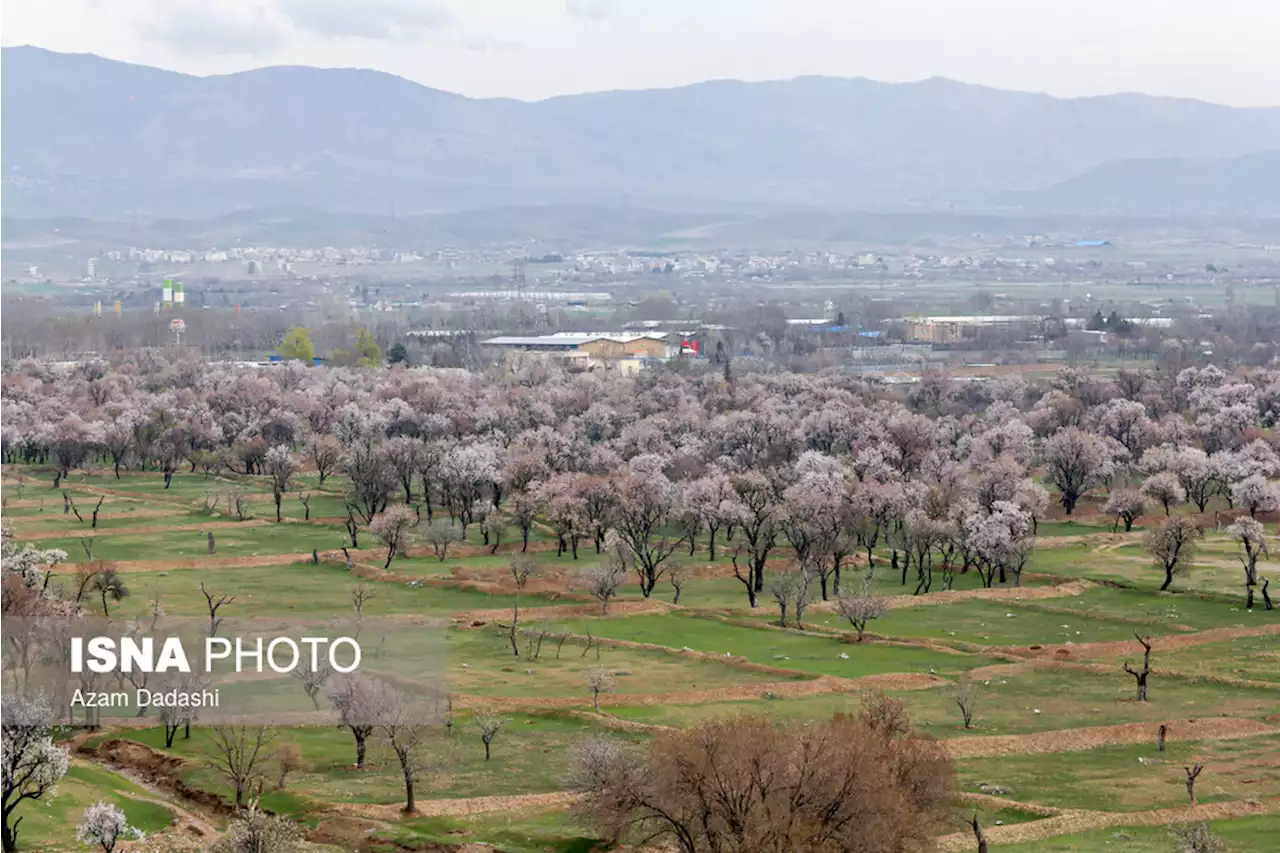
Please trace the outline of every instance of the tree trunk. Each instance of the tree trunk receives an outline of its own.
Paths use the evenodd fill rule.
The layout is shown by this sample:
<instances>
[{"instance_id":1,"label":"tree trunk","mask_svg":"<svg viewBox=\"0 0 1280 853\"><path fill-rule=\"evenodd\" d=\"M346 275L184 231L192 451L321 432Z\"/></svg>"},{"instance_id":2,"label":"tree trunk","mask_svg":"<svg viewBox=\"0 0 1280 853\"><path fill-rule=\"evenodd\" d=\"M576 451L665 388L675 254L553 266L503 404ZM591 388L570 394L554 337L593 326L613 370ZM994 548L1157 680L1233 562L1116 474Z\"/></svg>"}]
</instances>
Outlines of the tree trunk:
<instances>
[{"instance_id":1,"label":"tree trunk","mask_svg":"<svg viewBox=\"0 0 1280 853\"><path fill-rule=\"evenodd\" d=\"M971 824L977 843L977 847L978 853L988 853L988 843L980 823L978 816L975 814L971 822Z\"/></svg>"},{"instance_id":2,"label":"tree trunk","mask_svg":"<svg viewBox=\"0 0 1280 853\"><path fill-rule=\"evenodd\" d=\"M1173 580L1173 572L1171 567L1165 567L1165 579L1160 588L1161 591L1167 591L1171 585Z\"/></svg>"},{"instance_id":3,"label":"tree trunk","mask_svg":"<svg viewBox=\"0 0 1280 853\"><path fill-rule=\"evenodd\" d=\"M414 783L411 772L405 770L404 775L406 799L406 804L403 810L404 813L409 814L416 813L416 803L414 793Z\"/></svg>"},{"instance_id":4,"label":"tree trunk","mask_svg":"<svg viewBox=\"0 0 1280 853\"><path fill-rule=\"evenodd\" d=\"M491 746L488 741L484 741L485 760L486 762L490 761L491 755Z\"/></svg>"},{"instance_id":5,"label":"tree trunk","mask_svg":"<svg viewBox=\"0 0 1280 853\"><path fill-rule=\"evenodd\" d=\"M1159 727L1158 734L1158 739L1157 744L1159 752L1164 752L1166 748L1166 742L1168 726L1163 724Z\"/></svg>"}]
</instances>

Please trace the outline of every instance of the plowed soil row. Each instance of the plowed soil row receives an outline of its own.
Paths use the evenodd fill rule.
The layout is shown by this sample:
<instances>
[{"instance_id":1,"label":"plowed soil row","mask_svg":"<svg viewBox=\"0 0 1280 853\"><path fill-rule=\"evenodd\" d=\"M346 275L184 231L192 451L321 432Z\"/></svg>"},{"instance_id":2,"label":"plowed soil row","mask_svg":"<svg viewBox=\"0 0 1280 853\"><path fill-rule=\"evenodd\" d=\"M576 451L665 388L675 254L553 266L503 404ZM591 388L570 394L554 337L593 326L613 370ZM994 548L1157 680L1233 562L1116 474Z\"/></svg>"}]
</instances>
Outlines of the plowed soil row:
<instances>
[{"instance_id":1,"label":"plowed soil row","mask_svg":"<svg viewBox=\"0 0 1280 853\"><path fill-rule=\"evenodd\" d=\"M953 758L971 758L1087 750L1103 746L1155 741L1159 723L1133 723L1108 726L1079 728L1017 735L960 737L944 741ZM1170 741L1187 740L1217 740L1250 737L1280 732L1276 727L1256 720L1221 717L1215 718L1182 720L1167 722Z\"/></svg>"},{"instance_id":2,"label":"plowed soil row","mask_svg":"<svg viewBox=\"0 0 1280 853\"><path fill-rule=\"evenodd\" d=\"M1138 647L1134 640L1069 644L1046 644L1036 648L1024 646L993 646L992 651L1001 651L1030 658L1048 658L1068 656L1072 658L1115 657L1132 656ZM1280 634L1280 623L1259 626L1210 629L1192 634L1179 634L1162 636L1153 641L1154 653L1227 641L1235 638L1263 636Z\"/></svg>"},{"instance_id":3,"label":"plowed soil row","mask_svg":"<svg viewBox=\"0 0 1280 853\"><path fill-rule=\"evenodd\" d=\"M42 531L23 534L21 538L28 541L37 541L45 539L64 538L75 535L91 535L95 538L122 535L142 535L214 530L233 528L258 527L268 523L260 518L241 521L211 521L199 523L164 525L144 525L122 528L112 528L86 529L74 531Z\"/></svg>"},{"instance_id":4,"label":"plowed soil row","mask_svg":"<svg viewBox=\"0 0 1280 853\"><path fill-rule=\"evenodd\" d=\"M1280 812L1280 799L1268 799L1253 803L1245 801L1225 802L1141 812L1119 813L1073 810L1065 811L1058 815L1030 822L1000 826L984 827L988 842L994 845L1022 843L1112 826L1155 826L1204 821ZM974 850L975 842L972 832L956 832L938 839L936 850L940 853L957 853Z\"/></svg>"},{"instance_id":5,"label":"plowed soil row","mask_svg":"<svg viewBox=\"0 0 1280 853\"><path fill-rule=\"evenodd\" d=\"M1039 600L1077 596L1094 586L1086 581L1075 581L1068 583L1039 587L1015 587L985 588L934 592L924 595L896 595L885 597L893 609L946 604L966 600L992 600L996 601ZM814 602L808 609L812 611L825 612L835 611L836 601Z\"/></svg>"},{"instance_id":6,"label":"plowed soil row","mask_svg":"<svg viewBox=\"0 0 1280 853\"><path fill-rule=\"evenodd\" d=\"M758 700L767 693L782 698L795 698L870 690L902 690L927 689L943 682L941 678L924 674L888 673L849 679L827 676L807 681L791 681L740 685L711 689L642 694L612 694L601 697L601 706L693 705L729 701ZM455 704L461 707L484 707L507 711L543 709L581 708L585 700L581 697L499 697L455 695Z\"/></svg>"},{"instance_id":7,"label":"plowed soil row","mask_svg":"<svg viewBox=\"0 0 1280 853\"><path fill-rule=\"evenodd\" d=\"M455 799L417 800L417 817L451 816L459 817L494 811L513 811L535 808L547 808L571 803L577 796L569 792L553 792L540 794L505 796L495 796ZM381 820L394 820L404 817L400 805L353 803L336 803L332 809L340 813Z\"/></svg>"}]
</instances>

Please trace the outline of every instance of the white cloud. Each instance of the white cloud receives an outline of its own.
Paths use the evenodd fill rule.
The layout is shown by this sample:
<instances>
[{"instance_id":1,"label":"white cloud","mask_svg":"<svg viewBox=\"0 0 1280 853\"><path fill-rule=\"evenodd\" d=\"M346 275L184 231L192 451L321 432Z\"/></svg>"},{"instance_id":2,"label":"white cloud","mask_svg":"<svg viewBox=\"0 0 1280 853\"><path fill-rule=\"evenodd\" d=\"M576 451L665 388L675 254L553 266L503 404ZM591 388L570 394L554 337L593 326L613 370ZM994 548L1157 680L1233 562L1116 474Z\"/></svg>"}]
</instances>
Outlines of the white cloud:
<instances>
[{"instance_id":1,"label":"white cloud","mask_svg":"<svg viewBox=\"0 0 1280 853\"><path fill-rule=\"evenodd\" d=\"M617 8L617 0L567 0L566 8L569 15L580 20L593 21L601 21L613 15Z\"/></svg>"},{"instance_id":2,"label":"white cloud","mask_svg":"<svg viewBox=\"0 0 1280 853\"><path fill-rule=\"evenodd\" d=\"M406 40L449 28L454 21L448 9L434 0L278 0L278 11L299 30L330 37L378 40Z\"/></svg>"},{"instance_id":3,"label":"white cloud","mask_svg":"<svg viewBox=\"0 0 1280 853\"><path fill-rule=\"evenodd\" d=\"M259 56L271 53L283 42L285 34L278 21L262 6L211 5L200 0L166 0L152 4L130 4L129 8L134 12L134 24L140 36L149 41L163 44L178 52L197 54Z\"/></svg>"}]
</instances>

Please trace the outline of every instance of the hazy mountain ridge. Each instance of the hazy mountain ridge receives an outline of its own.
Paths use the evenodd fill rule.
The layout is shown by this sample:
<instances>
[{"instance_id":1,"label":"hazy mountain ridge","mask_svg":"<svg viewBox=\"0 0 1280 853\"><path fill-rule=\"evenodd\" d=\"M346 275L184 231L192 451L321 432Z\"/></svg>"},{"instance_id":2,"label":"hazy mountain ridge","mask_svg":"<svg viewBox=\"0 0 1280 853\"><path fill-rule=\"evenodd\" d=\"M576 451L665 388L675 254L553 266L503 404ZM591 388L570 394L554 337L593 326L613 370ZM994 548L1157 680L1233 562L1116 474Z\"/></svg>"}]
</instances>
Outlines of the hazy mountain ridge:
<instances>
[{"instance_id":1,"label":"hazy mountain ridge","mask_svg":"<svg viewBox=\"0 0 1280 853\"><path fill-rule=\"evenodd\" d=\"M149 215L212 216L238 209L280 204L375 213L441 211L506 205L631 203L677 210L715 210L766 205L944 208L949 202L983 203L1003 193L1047 189L1112 161L1153 158L1235 158L1280 147L1280 108L1246 109L1137 95L1071 99L985 88L937 78L909 84L817 77L762 83L715 81L674 89L591 93L533 102L465 98L376 71L277 67L212 77L195 77L83 55L65 55L28 47L4 49L3 148L6 213L13 215ZM1026 195L1024 202L1059 204L1052 196Z\"/></svg>"},{"instance_id":2,"label":"hazy mountain ridge","mask_svg":"<svg viewBox=\"0 0 1280 853\"><path fill-rule=\"evenodd\" d=\"M1242 213L1258 215L1280 215L1280 149L1219 160L1199 160L1178 158L1112 161L1093 168L1078 176L1041 191L1024 194L1020 200L1036 208L1066 210L1083 213L1121 213L1135 215L1148 215L1186 210L1201 212Z\"/></svg>"}]
</instances>

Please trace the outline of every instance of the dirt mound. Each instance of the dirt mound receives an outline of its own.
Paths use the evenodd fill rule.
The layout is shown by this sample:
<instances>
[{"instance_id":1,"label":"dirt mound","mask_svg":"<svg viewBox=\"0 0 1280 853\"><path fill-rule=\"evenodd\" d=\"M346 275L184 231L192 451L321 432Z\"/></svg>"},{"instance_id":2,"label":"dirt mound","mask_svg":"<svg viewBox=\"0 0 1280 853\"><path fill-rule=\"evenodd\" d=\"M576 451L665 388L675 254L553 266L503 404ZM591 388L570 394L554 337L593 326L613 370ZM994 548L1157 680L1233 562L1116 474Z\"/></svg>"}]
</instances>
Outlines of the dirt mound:
<instances>
[{"instance_id":1,"label":"dirt mound","mask_svg":"<svg viewBox=\"0 0 1280 853\"><path fill-rule=\"evenodd\" d=\"M600 616L601 605L592 599L581 603L521 608L521 624L570 618ZM609 610L609 616L628 616L666 613L674 607L659 600L650 599L646 601L625 601L611 603ZM469 624L505 620L509 621L512 613L511 607L468 611L455 614L450 618L456 623ZM447 583L439 585L455 587L455 583ZM612 642L604 638L603 643L608 644Z\"/></svg>"},{"instance_id":2,"label":"dirt mound","mask_svg":"<svg viewBox=\"0 0 1280 853\"><path fill-rule=\"evenodd\" d=\"M1036 587L1002 587L932 592L924 595L902 595L886 596L887 600L894 609L922 606L940 605L967 600L1036 600L1075 596L1080 595L1094 585L1086 581L1074 581L1055 585ZM809 607L809 611L826 612L835 611L836 601L816 602Z\"/></svg>"},{"instance_id":3,"label":"dirt mound","mask_svg":"<svg viewBox=\"0 0 1280 853\"><path fill-rule=\"evenodd\" d=\"M1141 812L1117 813L1076 810L1065 811L1058 815L1030 822L1003 826L984 827L987 839L993 846L1028 842L1112 826L1155 826L1214 820L1260 814L1280 812L1280 800L1273 799L1260 802L1241 801L1213 803ZM974 840L972 832L956 832L938 839L935 849L941 853L957 853L973 850Z\"/></svg>"},{"instance_id":4,"label":"dirt mound","mask_svg":"<svg viewBox=\"0 0 1280 853\"><path fill-rule=\"evenodd\" d=\"M1018 735L959 737L944 742L953 758L969 758L1085 750L1102 746L1155 741L1159 724L1146 722L1051 731ZM1278 731L1275 727L1252 720L1232 718L1210 718L1169 722L1168 735L1171 742L1181 740L1226 739L1272 734Z\"/></svg>"},{"instance_id":5,"label":"dirt mound","mask_svg":"<svg viewBox=\"0 0 1280 853\"><path fill-rule=\"evenodd\" d=\"M1137 645L1132 639L1124 641L1085 643L1065 645L1048 644L1037 647L1015 646L991 647L995 649L1032 658L1054 657L1064 650L1073 658L1112 657L1132 656ZM1280 634L1280 623L1250 627L1240 627L1211 629L1192 634L1177 634L1160 636L1152 643L1156 652L1173 650L1226 641L1237 638Z\"/></svg>"},{"instance_id":6,"label":"dirt mound","mask_svg":"<svg viewBox=\"0 0 1280 853\"><path fill-rule=\"evenodd\" d=\"M165 525L144 525L114 528L85 529L81 531L43 531L24 534L23 539L31 541L38 541L44 539L65 538L82 533L96 538L120 535L139 535L180 533L196 531L202 533L208 530L255 527L266 524L261 518L242 521L212 521L200 523Z\"/></svg>"},{"instance_id":7,"label":"dirt mound","mask_svg":"<svg viewBox=\"0 0 1280 853\"><path fill-rule=\"evenodd\" d=\"M902 673L888 673L857 678L844 678L825 676L810 680L736 685L720 688L644 694L619 693L600 697L601 704L622 706L690 705L732 701L758 700L767 696L775 699L798 698L840 693L853 693L869 690L906 690L925 689L943 683L944 679L924 674ZM505 710L581 708L587 700L574 696L548 697L478 697L455 694L455 703L460 707L487 707Z\"/></svg>"},{"instance_id":8,"label":"dirt mound","mask_svg":"<svg viewBox=\"0 0 1280 853\"><path fill-rule=\"evenodd\" d=\"M496 811L516 811L524 809L553 807L570 803L577 797L572 792L553 792L549 793L506 796L486 796L471 798L427 800L418 800L416 817L452 816L457 817ZM400 804L339 803L335 807L340 813L379 820L395 820L405 817Z\"/></svg>"},{"instance_id":9,"label":"dirt mound","mask_svg":"<svg viewBox=\"0 0 1280 853\"><path fill-rule=\"evenodd\" d=\"M139 778L148 785L196 805L209 812L225 816L234 814L234 809L215 794L190 787L178 777L185 763L182 759L165 755L139 743L118 739L109 739L94 747L80 746L79 752L111 767L116 767Z\"/></svg>"}]
</instances>

